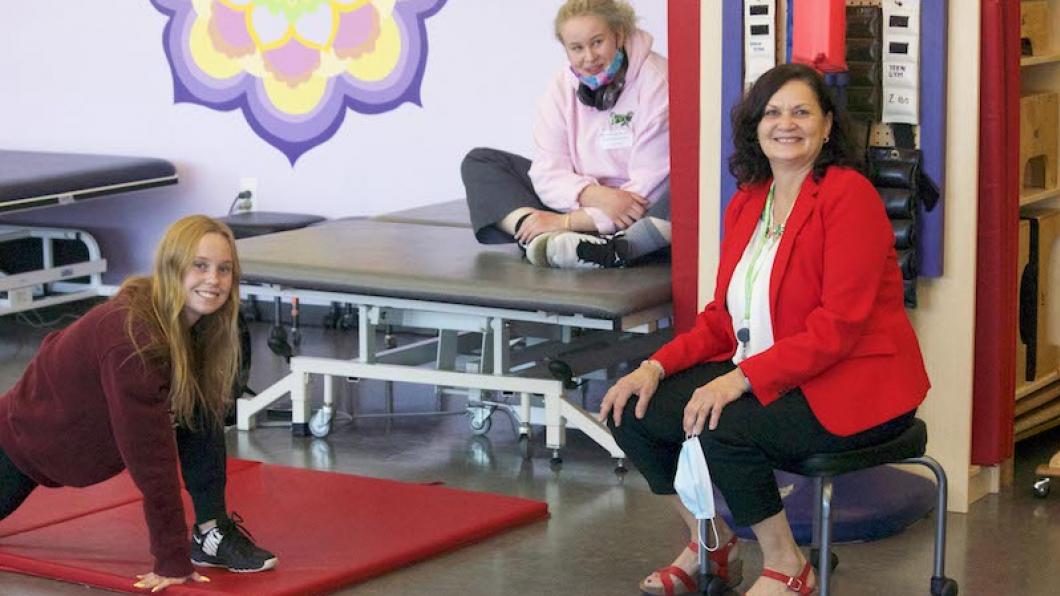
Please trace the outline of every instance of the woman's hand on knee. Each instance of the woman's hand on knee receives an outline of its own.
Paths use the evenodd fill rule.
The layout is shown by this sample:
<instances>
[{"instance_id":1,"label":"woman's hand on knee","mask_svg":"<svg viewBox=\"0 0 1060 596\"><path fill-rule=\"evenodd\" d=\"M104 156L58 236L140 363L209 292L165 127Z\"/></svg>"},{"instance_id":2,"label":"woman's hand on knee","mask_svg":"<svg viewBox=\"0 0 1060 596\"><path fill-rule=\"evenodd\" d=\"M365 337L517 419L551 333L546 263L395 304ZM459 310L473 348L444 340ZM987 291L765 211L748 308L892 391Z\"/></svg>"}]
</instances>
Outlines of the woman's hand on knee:
<instances>
[{"instance_id":1,"label":"woman's hand on knee","mask_svg":"<svg viewBox=\"0 0 1060 596\"><path fill-rule=\"evenodd\" d=\"M136 576L138 581L132 587L143 589L147 589L153 592L159 592L172 585L177 585L186 583L189 579L194 582L210 582L209 578L201 575L195 572L187 576L175 578L160 576L152 572L145 574Z\"/></svg>"},{"instance_id":2,"label":"woman's hand on knee","mask_svg":"<svg viewBox=\"0 0 1060 596\"><path fill-rule=\"evenodd\" d=\"M655 392L662 377L661 371L646 360L638 369L622 377L608 390L603 399L597 419L601 422L606 421L610 413L615 426L620 426L623 412L630 397L634 394L638 396L638 400L635 411L635 416L639 419L643 418L646 412L648 404Z\"/></svg>"},{"instance_id":3,"label":"woman's hand on knee","mask_svg":"<svg viewBox=\"0 0 1060 596\"><path fill-rule=\"evenodd\" d=\"M552 231L563 230L565 222L565 215L541 210L536 210L527 216L526 216L515 235L516 240L525 244L540 234Z\"/></svg>"},{"instance_id":4,"label":"woman's hand on knee","mask_svg":"<svg viewBox=\"0 0 1060 596\"><path fill-rule=\"evenodd\" d=\"M696 389L685 409L683 421L683 427L686 435L700 435L705 425L710 430L716 430L723 409L746 392L746 378L740 369L736 368L732 371L716 378L710 382Z\"/></svg>"}]
</instances>

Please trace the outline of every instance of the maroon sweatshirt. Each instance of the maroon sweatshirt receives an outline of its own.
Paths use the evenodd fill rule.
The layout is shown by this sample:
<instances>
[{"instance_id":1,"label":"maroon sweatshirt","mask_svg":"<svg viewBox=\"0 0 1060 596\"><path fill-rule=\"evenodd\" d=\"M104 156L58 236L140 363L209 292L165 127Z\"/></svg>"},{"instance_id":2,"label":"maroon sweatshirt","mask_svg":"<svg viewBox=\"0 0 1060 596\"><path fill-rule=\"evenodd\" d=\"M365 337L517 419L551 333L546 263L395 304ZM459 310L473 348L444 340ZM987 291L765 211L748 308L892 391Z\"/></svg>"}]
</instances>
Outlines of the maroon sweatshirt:
<instances>
[{"instance_id":1,"label":"maroon sweatshirt","mask_svg":"<svg viewBox=\"0 0 1060 596\"><path fill-rule=\"evenodd\" d=\"M22 472L42 486L81 487L99 483L127 469L144 497L143 506L150 537L151 552L155 559L154 572L167 577L182 577L191 573L188 533L181 496L176 443L169 403L169 371L146 367L124 329L128 303L120 296L92 309L69 327L48 335L18 383L0 399L0 447Z\"/></svg>"}]
</instances>

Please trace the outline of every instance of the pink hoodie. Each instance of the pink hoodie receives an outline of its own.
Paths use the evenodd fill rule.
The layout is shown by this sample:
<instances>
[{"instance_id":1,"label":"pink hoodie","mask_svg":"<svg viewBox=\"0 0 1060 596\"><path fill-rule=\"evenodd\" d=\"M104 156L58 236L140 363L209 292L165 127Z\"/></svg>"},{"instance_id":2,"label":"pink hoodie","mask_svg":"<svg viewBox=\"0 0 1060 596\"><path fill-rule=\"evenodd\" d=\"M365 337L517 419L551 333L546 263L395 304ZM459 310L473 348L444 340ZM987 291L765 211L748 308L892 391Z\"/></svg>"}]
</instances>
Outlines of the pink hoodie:
<instances>
[{"instance_id":1,"label":"pink hoodie","mask_svg":"<svg viewBox=\"0 0 1060 596\"><path fill-rule=\"evenodd\" d=\"M654 203L663 184L669 177L669 126L668 66L666 58L651 51L653 38L645 31L635 30L624 47L629 61L625 86L614 108L605 112L582 104L576 96L578 80L566 65L554 78L540 102L533 130L536 153L529 173L536 192L544 204L561 213L579 209L578 196L587 185L600 184L629 191L645 197ZM598 208L585 208L601 233L614 233L614 222Z\"/></svg>"}]
</instances>

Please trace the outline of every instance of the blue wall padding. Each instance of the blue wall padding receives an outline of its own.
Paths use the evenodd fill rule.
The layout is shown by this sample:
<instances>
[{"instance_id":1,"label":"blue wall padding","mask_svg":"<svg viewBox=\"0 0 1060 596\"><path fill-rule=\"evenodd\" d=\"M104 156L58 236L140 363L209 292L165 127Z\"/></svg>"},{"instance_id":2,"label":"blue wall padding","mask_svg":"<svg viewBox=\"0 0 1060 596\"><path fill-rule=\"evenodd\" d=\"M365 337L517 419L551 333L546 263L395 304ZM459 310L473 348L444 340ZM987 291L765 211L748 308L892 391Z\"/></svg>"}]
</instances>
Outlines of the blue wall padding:
<instances>
[{"instance_id":1,"label":"blue wall padding","mask_svg":"<svg viewBox=\"0 0 1060 596\"><path fill-rule=\"evenodd\" d=\"M792 55L793 39L792 35L790 33L794 28L794 0L787 0L786 21L786 31L789 33L786 37L786 46L785 50L784 63L790 63Z\"/></svg>"},{"instance_id":2,"label":"blue wall padding","mask_svg":"<svg viewBox=\"0 0 1060 596\"><path fill-rule=\"evenodd\" d=\"M943 273L943 237L946 196L945 176L947 52L947 26L948 0L921 2L920 127L920 144L923 170L938 185L940 192L939 200L933 211L926 211L921 203L920 209L921 233L919 239L920 277L941 277ZM969 208L974 208L973 203L969 203Z\"/></svg>"},{"instance_id":3,"label":"blue wall padding","mask_svg":"<svg viewBox=\"0 0 1060 596\"><path fill-rule=\"evenodd\" d=\"M723 2L722 79L722 101L720 150L721 160L720 208L723 221L726 207L737 188L736 179L729 173L728 160L732 153L732 131L730 114L732 109L742 98L743 86L743 30L744 2ZM721 230L723 236L726 230Z\"/></svg>"}]
</instances>

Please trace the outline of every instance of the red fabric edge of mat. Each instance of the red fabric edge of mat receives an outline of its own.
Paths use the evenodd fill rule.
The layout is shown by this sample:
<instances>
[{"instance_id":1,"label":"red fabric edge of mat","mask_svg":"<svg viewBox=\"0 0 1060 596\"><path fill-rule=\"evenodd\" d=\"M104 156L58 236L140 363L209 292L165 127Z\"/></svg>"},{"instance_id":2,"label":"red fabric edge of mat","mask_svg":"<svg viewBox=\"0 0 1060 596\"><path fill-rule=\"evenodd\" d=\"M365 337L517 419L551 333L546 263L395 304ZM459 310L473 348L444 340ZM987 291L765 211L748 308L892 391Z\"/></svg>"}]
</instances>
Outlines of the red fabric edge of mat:
<instances>
[{"instance_id":1,"label":"red fabric edge of mat","mask_svg":"<svg viewBox=\"0 0 1060 596\"><path fill-rule=\"evenodd\" d=\"M264 574L242 575L207 569L204 573L216 573L215 578L223 577L224 586L218 581L205 584L185 584L167 588L166 593L181 595L198 595L232 593L246 593L245 589L252 589L254 593L275 596L327 593L389 572L437 555L449 552L492 536L548 517L547 504L518 497L478 493L508 500L521 501L537 506L494 519L491 526L478 528L470 532L454 531L436 538L435 543L406 551L394 556L375 561L358 569L340 570L317 577L313 584L263 590L261 583L277 571ZM80 584L131 593L145 593L132 587L135 579L129 576L93 570L64 563L57 563L15 554L0 552L0 570L29 575L76 584ZM389 480L359 477L374 482L423 487L424 485ZM282 468L300 473L329 473L269 464L269 468ZM470 491L437 486L438 490L466 493ZM235 470L231 475L257 468L257 465ZM117 509L119 504L100 510ZM86 512L82 517L94 514ZM283 567L281 552L281 559L280 571ZM135 501L124 504L132 505Z\"/></svg>"}]
</instances>

